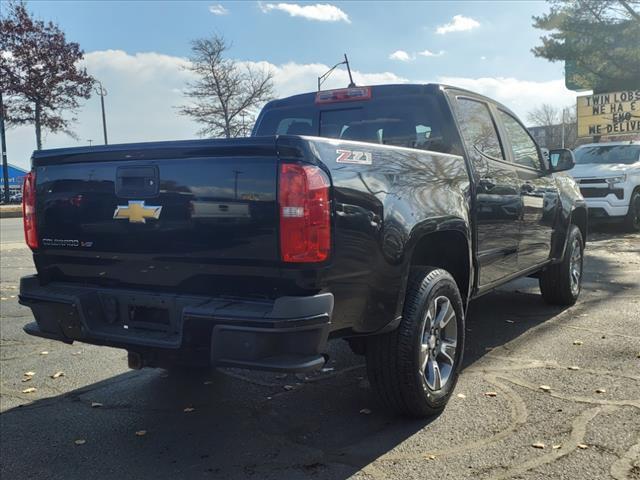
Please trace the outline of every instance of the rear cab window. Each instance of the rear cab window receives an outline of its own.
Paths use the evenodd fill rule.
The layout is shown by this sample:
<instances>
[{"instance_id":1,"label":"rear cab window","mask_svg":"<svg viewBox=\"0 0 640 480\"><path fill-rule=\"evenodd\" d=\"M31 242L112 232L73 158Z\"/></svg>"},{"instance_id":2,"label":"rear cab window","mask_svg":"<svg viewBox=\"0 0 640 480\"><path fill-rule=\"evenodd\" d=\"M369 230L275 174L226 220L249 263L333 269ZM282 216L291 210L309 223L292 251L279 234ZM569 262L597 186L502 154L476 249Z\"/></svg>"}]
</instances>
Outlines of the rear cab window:
<instances>
[{"instance_id":1,"label":"rear cab window","mask_svg":"<svg viewBox=\"0 0 640 480\"><path fill-rule=\"evenodd\" d=\"M281 105L273 107L266 107L255 128L254 135L258 136L281 135L305 135L389 145L448 153L454 153L455 141L447 124L443 119L442 108L436 95L427 93L416 95L376 95L378 88L371 87L372 93L370 99L360 101L338 102L326 104L316 104L312 95L305 96L305 105L298 99L299 105Z\"/></svg>"}]
</instances>

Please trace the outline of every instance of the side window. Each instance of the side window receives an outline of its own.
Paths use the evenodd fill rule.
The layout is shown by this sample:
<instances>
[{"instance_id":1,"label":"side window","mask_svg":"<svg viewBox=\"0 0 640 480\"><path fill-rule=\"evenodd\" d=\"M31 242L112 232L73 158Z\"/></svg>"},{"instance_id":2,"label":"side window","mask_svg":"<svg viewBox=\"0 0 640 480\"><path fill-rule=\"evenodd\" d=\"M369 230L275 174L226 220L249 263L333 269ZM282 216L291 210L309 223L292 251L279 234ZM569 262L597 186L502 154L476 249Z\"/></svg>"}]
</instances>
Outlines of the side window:
<instances>
[{"instance_id":1,"label":"side window","mask_svg":"<svg viewBox=\"0 0 640 480\"><path fill-rule=\"evenodd\" d=\"M497 159L504 160L504 157L497 132L487 105L482 102L465 98L457 98L457 114L463 138L473 159L479 159L479 155L482 155Z\"/></svg>"},{"instance_id":2,"label":"side window","mask_svg":"<svg viewBox=\"0 0 640 480\"><path fill-rule=\"evenodd\" d=\"M499 110L499 114L511 142L513 153L515 163L519 165L540 170L541 166L538 150L535 143L524 127L514 118L511 115Z\"/></svg>"}]
</instances>

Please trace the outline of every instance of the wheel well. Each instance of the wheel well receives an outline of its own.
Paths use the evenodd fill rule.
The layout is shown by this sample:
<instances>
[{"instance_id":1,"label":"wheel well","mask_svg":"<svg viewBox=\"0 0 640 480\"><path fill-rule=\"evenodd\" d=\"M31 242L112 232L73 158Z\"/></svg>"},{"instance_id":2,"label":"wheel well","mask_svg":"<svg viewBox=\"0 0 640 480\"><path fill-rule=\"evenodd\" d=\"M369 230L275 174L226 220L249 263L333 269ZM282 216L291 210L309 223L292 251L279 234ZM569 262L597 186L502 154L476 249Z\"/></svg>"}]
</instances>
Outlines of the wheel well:
<instances>
[{"instance_id":1,"label":"wheel well","mask_svg":"<svg viewBox=\"0 0 640 480\"><path fill-rule=\"evenodd\" d=\"M455 231L442 231L428 234L421 238L418 243L414 248L411 260L411 266L429 266L441 268L447 270L454 278L458 286L461 295L466 301L469 291L470 272L469 255L469 245L467 239L461 232Z\"/></svg>"},{"instance_id":2,"label":"wheel well","mask_svg":"<svg viewBox=\"0 0 640 480\"><path fill-rule=\"evenodd\" d=\"M585 208L580 207L575 209L572 213L571 218L571 223L577 226L582 234L583 240L586 244L587 239L588 227L587 212Z\"/></svg>"}]
</instances>

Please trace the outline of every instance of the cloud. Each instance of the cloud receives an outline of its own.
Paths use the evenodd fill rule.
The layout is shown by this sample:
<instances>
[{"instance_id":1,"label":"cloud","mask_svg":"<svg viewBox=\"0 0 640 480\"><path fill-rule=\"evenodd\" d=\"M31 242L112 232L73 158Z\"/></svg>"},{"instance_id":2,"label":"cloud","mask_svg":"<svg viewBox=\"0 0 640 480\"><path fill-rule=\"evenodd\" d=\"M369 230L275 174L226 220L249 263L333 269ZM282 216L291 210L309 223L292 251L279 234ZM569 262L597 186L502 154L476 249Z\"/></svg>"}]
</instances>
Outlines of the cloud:
<instances>
[{"instance_id":1,"label":"cloud","mask_svg":"<svg viewBox=\"0 0 640 480\"><path fill-rule=\"evenodd\" d=\"M222 5L223 4L213 4L209 6L209 12L217 16L225 15L229 14L229 10Z\"/></svg>"},{"instance_id":2,"label":"cloud","mask_svg":"<svg viewBox=\"0 0 640 480\"><path fill-rule=\"evenodd\" d=\"M404 62L408 62L414 59L410 54L405 51L401 50L398 50L389 55L389 59L394 60L396 60Z\"/></svg>"},{"instance_id":3,"label":"cloud","mask_svg":"<svg viewBox=\"0 0 640 480\"><path fill-rule=\"evenodd\" d=\"M455 15L452 19L452 21L446 24L437 27L436 32L438 34L446 34L451 32L466 31L474 29L479 27L480 23L476 20L472 18L461 15Z\"/></svg>"},{"instance_id":4,"label":"cloud","mask_svg":"<svg viewBox=\"0 0 640 480\"><path fill-rule=\"evenodd\" d=\"M564 79L545 81L538 81L522 80L510 77L485 77L481 78L447 77L438 77L438 82L463 88L485 95L502 103L516 113L525 122L528 113L543 103L553 104L560 107L573 104L576 100L576 93L567 89L564 84Z\"/></svg>"},{"instance_id":5,"label":"cloud","mask_svg":"<svg viewBox=\"0 0 640 480\"><path fill-rule=\"evenodd\" d=\"M293 3L268 3L258 2L260 9L265 13L275 10L283 11L294 17L302 17L311 20L330 22L336 22L343 21L347 23L351 23L349 16L342 9L330 4L313 4L301 5Z\"/></svg>"},{"instance_id":6,"label":"cloud","mask_svg":"<svg viewBox=\"0 0 640 480\"><path fill-rule=\"evenodd\" d=\"M109 143L119 143L190 139L195 138L200 127L188 118L178 114L175 107L183 104L187 101L183 95L187 82L194 79L192 74L183 68L189 65L188 59L151 52L131 54L121 50L107 50L86 53L84 63L89 73L101 81L108 92L105 102ZM303 64L291 62L277 65L265 61L261 62L242 62L253 66L270 69L274 74L275 96L282 97L317 90L317 77L325 73L331 66L320 63ZM90 138L94 145L102 143L102 128L99 97L95 95L84 103L77 116L78 122L72 125L72 129L79 137L78 141L66 135L45 133L44 148L72 147L88 144ZM35 147L35 137L33 125L7 129L8 162L28 169L30 155ZM406 83L407 79L390 72L363 72L355 70L353 74L356 84L363 85ZM346 87L350 81L345 69L336 69L322 87L326 89Z\"/></svg>"},{"instance_id":7,"label":"cloud","mask_svg":"<svg viewBox=\"0 0 640 480\"><path fill-rule=\"evenodd\" d=\"M441 50L436 53L437 52L433 52L427 49L424 50L418 53L418 55L426 57L433 57L442 56L445 52L442 50Z\"/></svg>"},{"instance_id":8,"label":"cloud","mask_svg":"<svg viewBox=\"0 0 640 480\"><path fill-rule=\"evenodd\" d=\"M121 50L107 50L86 53L84 63L89 73L100 80L109 93L105 98L109 143L117 143L188 139L196 137L199 126L188 118L178 114L175 107L187 102L183 94L187 82L194 79L192 74L183 68L189 65L188 59L152 52L130 54ZM513 78L495 77L471 78L442 76L437 81L482 93L503 103L524 119L529 111L543 103L550 103L562 106L575 103L575 93L565 88L563 79L538 82ZM317 77L326 72L331 66L320 63L296 63L274 64L262 61L242 63L273 71L276 96L281 97L317 90ZM102 129L99 97L95 96L85 102L78 112L78 122L72 127L79 137L77 141L63 134L45 134L44 148L70 147L88 144L88 139L92 139L94 145L102 142ZM35 147L35 136L33 126L22 126L7 130L8 162L28 168L31 153ZM352 74L357 85L369 85L408 83L408 79L389 71L365 72L355 70ZM337 68L323 86L323 90L348 86L349 79L346 70Z\"/></svg>"}]
</instances>

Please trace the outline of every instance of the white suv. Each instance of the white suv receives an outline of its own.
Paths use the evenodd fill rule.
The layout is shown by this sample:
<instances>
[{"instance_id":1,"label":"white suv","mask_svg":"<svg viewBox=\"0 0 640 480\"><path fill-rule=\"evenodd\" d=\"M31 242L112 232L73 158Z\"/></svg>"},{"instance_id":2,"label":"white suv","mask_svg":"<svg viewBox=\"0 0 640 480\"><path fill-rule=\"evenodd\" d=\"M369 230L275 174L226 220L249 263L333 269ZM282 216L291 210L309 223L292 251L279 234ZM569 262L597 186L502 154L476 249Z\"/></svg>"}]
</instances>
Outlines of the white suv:
<instances>
[{"instance_id":1,"label":"white suv","mask_svg":"<svg viewBox=\"0 0 640 480\"><path fill-rule=\"evenodd\" d=\"M577 182L588 206L590 218L595 220L602 219L621 220L629 230L640 231L640 142L614 142L582 145L574 151L576 166L568 172Z\"/></svg>"}]
</instances>

